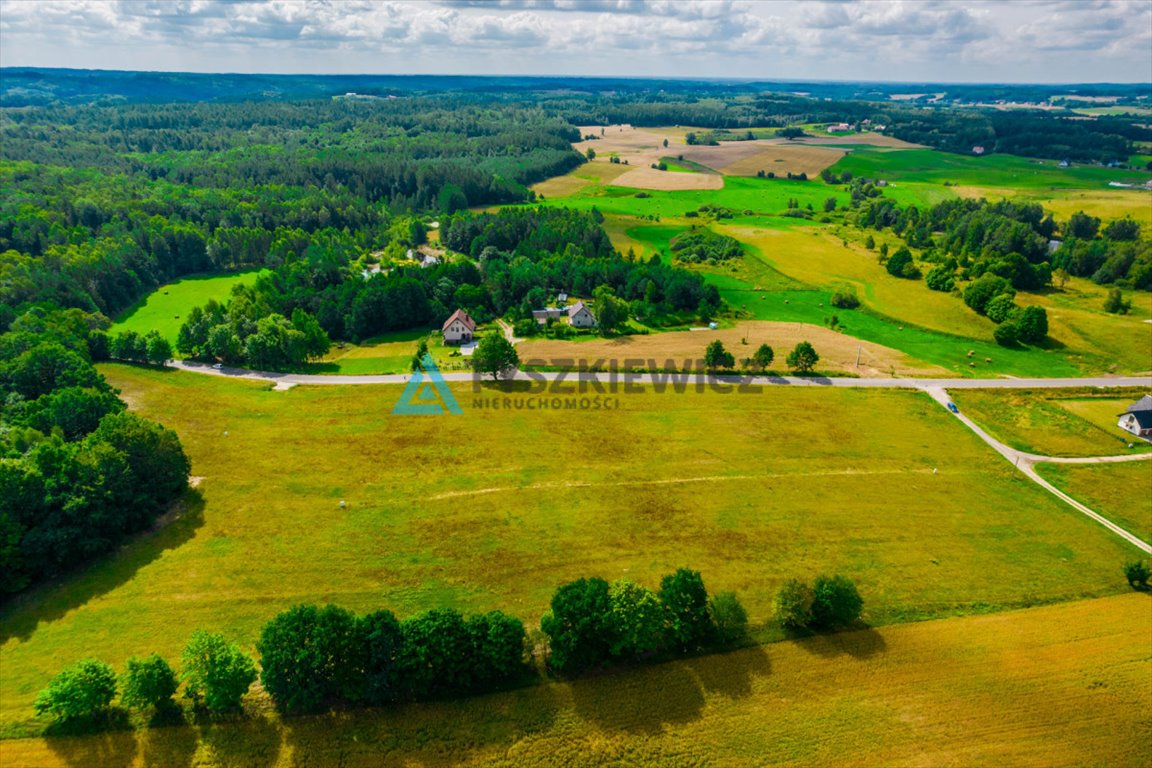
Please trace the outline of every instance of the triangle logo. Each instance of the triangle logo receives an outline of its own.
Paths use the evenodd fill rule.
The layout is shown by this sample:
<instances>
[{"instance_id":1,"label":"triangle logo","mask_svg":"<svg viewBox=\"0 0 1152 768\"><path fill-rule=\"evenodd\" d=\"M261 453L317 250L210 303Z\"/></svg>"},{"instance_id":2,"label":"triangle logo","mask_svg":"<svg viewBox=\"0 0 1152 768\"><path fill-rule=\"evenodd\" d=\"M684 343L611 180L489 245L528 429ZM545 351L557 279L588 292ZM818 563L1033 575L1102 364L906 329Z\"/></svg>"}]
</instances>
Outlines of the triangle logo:
<instances>
[{"instance_id":1,"label":"triangle logo","mask_svg":"<svg viewBox=\"0 0 1152 768\"><path fill-rule=\"evenodd\" d=\"M392 411L393 415L439 415L445 413L461 415L463 412L429 353L426 353L420 361L420 366L412 375Z\"/></svg>"}]
</instances>

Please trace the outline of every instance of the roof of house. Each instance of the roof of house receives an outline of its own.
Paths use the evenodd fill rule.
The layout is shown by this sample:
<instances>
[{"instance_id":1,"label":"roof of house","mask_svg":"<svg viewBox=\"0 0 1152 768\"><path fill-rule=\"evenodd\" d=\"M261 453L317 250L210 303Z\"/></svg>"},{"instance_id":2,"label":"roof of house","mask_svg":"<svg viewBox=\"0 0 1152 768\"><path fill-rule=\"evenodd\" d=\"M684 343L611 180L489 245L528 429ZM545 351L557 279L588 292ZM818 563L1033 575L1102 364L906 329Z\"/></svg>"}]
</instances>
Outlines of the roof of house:
<instances>
[{"instance_id":1,"label":"roof of house","mask_svg":"<svg viewBox=\"0 0 1152 768\"><path fill-rule=\"evenodd\" d=\"M1148 413L1152 413L1152 395L1145 395L1127 408L1124 413L1139 413L1143 412Z\"/></svg>"},{"instance_id":2,"label":"roof of house","mask_svg":"<svg viewBox=\"0 0 1152 768\"><path fill-rule=\"evenodd\" d=\"M1152 411L1139 411L1131 413L1131 414L1141 429L1152 429Z\"/></svg>"},{"instance_id":3,"label":"roof of house","mask_svg":"<svg viewBox=\"0 0 1152 768\"><path fill-rule=\"evenodd\" d=\"M577 301L576 303L567 307L567 313L570 318L576 316L581 310L586 311L591 315L591 311L586 307L582 301Z\"/></svg>"},{"instance_id":4,"label":"roof of house","mask_svg":"<svg viewBox=\"0 0 1152 768\"><path fill-rule=\"evenodd\" d=\"M445 322L442 327L442 331L446 331L453 322L457 320L461 321L470 332L475 330L475 321L462 309L457 309Z\"/></svg>"}]
</instances>

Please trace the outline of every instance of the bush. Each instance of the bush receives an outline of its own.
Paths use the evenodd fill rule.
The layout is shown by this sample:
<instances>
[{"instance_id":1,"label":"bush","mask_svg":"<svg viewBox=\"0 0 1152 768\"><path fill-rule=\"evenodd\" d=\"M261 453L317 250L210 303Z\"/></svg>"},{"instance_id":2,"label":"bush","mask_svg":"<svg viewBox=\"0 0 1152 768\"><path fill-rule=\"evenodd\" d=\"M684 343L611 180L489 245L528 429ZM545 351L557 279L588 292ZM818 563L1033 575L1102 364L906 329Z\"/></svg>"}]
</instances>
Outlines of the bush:
<instances>
[{"instance_id":1,"label":"bush","mask_svg":"<svg viewBox=\"0 0 1152 768\"><path fill-rule=\"evenodd\" d=\"M124 706L135 709L161 708L174 703L172 699L178 687L177 677L167 661L156 653L146 658L130 658L127 663L127 667L122 679L123 685L121 701Z\"/></svg>"},{"instance_id":2,"label":"bush","mask_svg":"<svg viewBox=\"0 0 1152 768\"><path fill-rule=\"evenodd\" d=\"M87 659L78 662L60 671L39 694L34 703L34 709L39 714L49 713L60 721L91 717L107 709L116 693L116 674L108 664L94 659Z\"/></svg>"},{"instance_id":3,"label":"bush","mask_svg":"<svg viewBox=\"0 0 1152 768\"><path fill-rule=\"evenodd\" d=\"M263 627L257 647L260 654L261 681L264 688L283 711L294 713L319 711L332 700L339 698L349 701L359 700L363 687L361 642L355 617L348 611L330 604L321 609L311 605L297 605L276 616Z\"/></svg>"},{"instance_id":4,"label":"bush","mask_svg":"<svg viewBox=\"0 0 1152 768\"><path fill-rule=\"evenodd\" d=\"M793 370L800 373L807 373L812 371L819 360L819 356L810 343L806 341L802 341L797 344L787 357L786 362L789 367Z\"/></svg>"},{"instance_id":5,"label":"bush","mask_svg":"<svg viewBox=\"0 0 1152 768\"><path fill-rule=\"evenodd\" d=\"M1106 312L1113 314L1126 314L1130 311L1132 304L1124 299L1120 288L1113 288L1109 292L1104 303L1103 307Z\"/></svg>"},{"instance_id":6,"label":"bush","mask_svg":"<svg viewBox=\"0 0 1152 768\"><path fill-rule=\"evenodd\" d=\"M985 314L989 319L998 324L1003 323L1009 319L1017 309L1013 296L1006 294L1002 294L995 297L988 302L985 308Z\"/></svg>"},{"instance_id":7,"label":"bush","mask_svg":"<svg viewBox=\"0 0 1152 768\"><path fill-rule=\"evenodd\" d=\"M602 578L583 578L557 588L552 598L551 609L541 620L541 630L550 637L551 648L550 665L559 672L566 674L580 673L607 660L614 640L612 633L611 602L608 583Z\"/></svg>"},{"instance_id":8,"label":"bush","mask_svg":"<svg viewBox=\"0 0 1152 768\"><path fill-rule=\"evenodd\" d=\"M775 615L778 622L786 629L796 630L808 627L812 620L812 607L813 597L811 588L805 583L796 579L790 579L783 584L777 594L775 601Z\"/></svg>"},{"instance_id":9,"label":"bush","mask_svg":"<svg viewBox=\"0 0 1152 768\"><path fill-rule=\"evenodd\" d=\"M186 696L215 713L239 708L242 698L257 677L254 661L236 645L227 642L222 635L196 630L192 634L181 658L183 669L182 679L186 685Z\"/></svg>"},{"instance_id":10,"label":"bush","mask_svg":"<svg viewBox=\"0 0 1152 768\"><path fill-rule=\"evenodd\" d=\"M1010 347L1017 345L1019 341L1019 330L1015 322L1009 321L1001 324L994 329L993 334L994 339L999 346Z\"/></svg>"},{"instance_id":11,"label":"bush","mask_svg":"<svg viewBox=\"0 0 1152 768\"><path fill-rule=\"evenodd\" d=\"M829 628L848 625L857 620L861 615L863 603L855 585L850 579L838 575L831 577L820 576L816 579L812 591L812 625L821 628Z\"/></svg>"},{"instance_id":12,"label":"bush","mask_svg":"<svg viewBox=\"0 0 1152 768\"><path fill-rule=\"evenodd\" d=\"M748 617L746 611L734 592L727 591L718 593L710 600L709 606L712 619L720 639L725 643L732 644L744 639L747 634Z\"/></svg>"},{"instance_id":13,"label":"bush","mask_svg":"<svg viewBox=\"0 0 1152 768\"><path fill-rule=\"evenodd\" d=\"M1124 566L1124 570L1125 576L1130 586L1137 589L1147 589L1149 580L1152 576L1152 571L1144 561L1135 561L1129 563Z\"/></svg>"},{"instance_id":14,"label":"bush","mask_svg":"<svg viewBox=\"0 0 1152 768\"><path fill-rule=\"evenodd\" d=\"M1014 297L1015 293L1007 279L990 273L986 273L965 287L963 294L963 300L968 306L979 314L985 314L988 303L994 298L1003 294L1008 294Z\"/></svg>"},{"instance_id":15,"label":"bush","mask_svg":"<svg viewBox=\"0 0 1152 768\"><path fill-rule=\"evenodd\" d=\"M735 360L734 355L726 350L722 343L718 340L714 340L707 346L704 357L704 364L706 368L714 370L720 368L733 368L735 364Z\"/></svg>"},{"instance_id":16,"label":"bush","mask_svg":"<svg viewBox=\"0 0 1152 768\"><path fill-rule=\"evenodd\" d=\"M834 292L831 298L831 304L837 308L848 309L852 309L860 306L860 301L853 287L845 287Z\"/></svg>"},{"instance_id":17,"label":"bush","mask_svg":"<svg viewBox=\"0 0 1152 768\"><path fill-rule=\"evenodd\" d=\"M1042 307L1033 305L1024 308L1014 321L1018 330L1019 339L1027 343L1036 343L1044 339L1048 333L1048 322L1046 310Z\"/></svg>"},{"instance_id":18,"label":"bush","mask_svg":"<svg viewBox=\"0 0 1152 768\"><path fill-rule=\"evenodd\" d=\"M943 265L939 265L930 270L925 277L926 284L929 289L942 292L951 292L955 286L955 271L954 267Z\"/></svg>"},{"instance_id":19,"label":"bush","mask_svg":"<svg viewBox=\"0 0 1152 768\"><path fill-rule=\"evenodd\" d=\"M613 642L610 650L615 657L639 657L659 651L666 643L665 608L655 593L648 589L626 580L618 580L611 584L609 590Z\"/></svg>"},{"instance_id":20,"label":"bush","mask_svg":"<svg viewBox=\"0 0 1152 768\"><path fill-rule=\"evenodd\" d=\"M916 267L911 253L907 248L902 247L888 258L886 264L886 268L889 274L896 277L905 278L914 278L919 277L920 273Z\"/></svg>"},{"instance_id":21,"label":"bush","mask_svg":"<svg viewBox=\"0 0 1152 768\"><path fill-rule=\"evenodd\" d=\"M658 595L668 614L670 640L681 650L688 652L700 649L710 644L715 637L715 628L708 607L708 595L699 572L682 568L662 579Z\"/></svg>"}]
</instances>

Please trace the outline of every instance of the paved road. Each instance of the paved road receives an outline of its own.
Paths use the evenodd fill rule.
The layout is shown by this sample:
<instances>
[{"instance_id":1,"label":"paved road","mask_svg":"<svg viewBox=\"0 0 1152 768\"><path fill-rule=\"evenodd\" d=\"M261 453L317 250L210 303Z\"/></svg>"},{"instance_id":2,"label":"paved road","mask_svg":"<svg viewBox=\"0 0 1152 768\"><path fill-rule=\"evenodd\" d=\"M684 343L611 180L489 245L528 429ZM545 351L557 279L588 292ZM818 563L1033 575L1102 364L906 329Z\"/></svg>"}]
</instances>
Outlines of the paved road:
<instances>
[{"instance_id":1,"label":"paved road","mask_svg":"<svg viewBox=\"0 0 1152 768\"><path fill-rule=\"evenodd\" d=\"M1016 450L996 440L963 413L953 412L954 416L966 425L985 442L1009 461L1032 481L1092 519L1128 541L1144 552L1152 555L1152 545L1117 525L1055 487L1036 472L1034 465L1041 462L1066 463L1106 463L1148 460L1152 457L1150 453L1125 455L1071 458L1043 456ZM924 387L924 391L946 408L951 399L944 386Z\"/></svg>"},{"instance_id":2,"label":"paved road","mask_svg":"<svg viewBox=\"0 0 1152 768\"><path fill-rule=\"evenodd\" d=\"M523 381L558 381L564 383L585 382L607 384L614 379L620 384L671 384L678 381L692 386L700 382L733 385L745 384L752 385L922 389L936 388L953 389L1016 389L1094 387L1144 387L1152 390L1152 376L1065 378L946 379L892 378L850 378L751 376L712 376L704 374L650 374L593 372L518 372L513 379ZM366 385L399 384L408 382L409 374L365 375L333 375L266 372L226 367L217 369L205 364L171 360L169 367L198 373L298 385ZM472 381L472 372L449 372L441 374L446 381Z\"/></svg>"}]
</instances>

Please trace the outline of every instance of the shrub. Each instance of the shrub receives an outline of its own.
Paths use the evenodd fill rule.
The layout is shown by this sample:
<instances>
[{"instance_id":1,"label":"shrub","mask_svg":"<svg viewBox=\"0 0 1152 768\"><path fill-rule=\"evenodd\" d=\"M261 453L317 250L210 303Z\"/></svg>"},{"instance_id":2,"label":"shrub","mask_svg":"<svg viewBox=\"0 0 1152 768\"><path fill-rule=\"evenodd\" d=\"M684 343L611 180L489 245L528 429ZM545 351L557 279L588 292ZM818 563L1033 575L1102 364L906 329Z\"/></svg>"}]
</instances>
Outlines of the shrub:
<instances>
[{"instance_id":1,"label":"shrub","mask_svg":"<svg viewBox=\"0 0 1152 768\"><path fill-rule=\"evenodd\" d=\"M949 292L953 290L955 286L955 271L953 267L945 265L938 265L929 271L925 277L925 281L928 288L932 290L944 292Z\"/></svg>"},{"instance_id":2,"label":"shrub","mask_svg":"<svg viewBox=\"0 0 1152 768\"><path fill-rule=\"evenodd\" d=\"M614 640L611 629L611 602L608 583L602 578L583 578L557 588L552 598L551 609L541 620L541 630L550 637L551 650L550 665L562 674L577 674L607 660Z\"/></svg>"},{"instance_id":3,"label":"shrub","mask_svg":"<svg viewBox=\"0 0 1152 768\"><path fill-rule=\"evenodd\" d=\"M739 641L746 637L747 633L748 618L747 613L734 592L727 591L718 593L710 600L709 606L712 619L720 639L724 642L731 644Z\"/></svg>"},{"instance_id":4,"label":"shrub","mask_svg":"<svg viewBox=\"0 0 1152 768\"><path fill-rule=\"evenodd\" d=\"M889 274L896 277L907 278L914 278L919 276L919 271L916 267L911 253L907 248L901 247L887 259L886 268Z\"/></svg>"},{"instance_id":5,"label":"shrub","mask_svg":"<svg viewBox=\"0 0 1152 768\"><path fill-rule=\"evenodd\" d=\"M810 343L806 341L802 341L797 344L787 357L786 362L789 367L793 370L800 373L807 373L813 370L816 364L819 360L819 356Z\"/></svg>"},{"instance_id":6,"label":"shrub","mask_svg":"<svg viewBox=\"0 0 1152 768\"><path fill-rule=\"evenodd\" d=\"M1009 347L1017 345L1019 341L1019 329L1015 322L1009 321L1001 324L996 327L993 332L994 341L1001 346Z\"/></svg>"},{"instance_id":7,"label":"shrub","mask_svg":"<svg viewBox=\"0 0 1152 768\"><path fill-rule=\"evenodd\" d=\"M734 367L735 363L734 355L726 350L722 343L718 340L714 340L707 346L704 357L704 364L707 369L730 368Z\"/></svg>"},{"instance_id":8,"label":"shrub","mask_svg":"<svg viewBox=\"0 0 1152 768\"><path fill-rule=\"evenodd\" d=\"M715 637L715 628L708 607L708 596L700 572L682 568L662 579L658 595L668 614L670 640L683 651L692 651L709 645Z\"/></svg>"},{"instance_id":9,"label":"shrub","mask_svg":"<svg viewBox=\"0 0 1152 768\"><path fill-rule=\"evenodd\" d=\"M1120 288L1113 288L1109 292L1105 300L1103 307L1106 312L1113 314L1126 314L1130 311L1132 304L1124 299Z\"/></svg>"},{"instance_id":10,"label":"shrub","mask_svg":"<svg viewBox=\"0 0 1152 768\"><path fill-rule=\"evenodd\" d=\"M1002 294L1016 295L1007 279L990 273L986 273L965 287L963 294L963 299L966 305L980 314L986 314L986 307L993 298Z\"/></svg>"},{"instance_id":11,"label":"shrub","mask_svg":"<svg viewBox=\"0 0 1152 768\"><path fill-rule=\"evenodd\" d=\"M1048 333L1048 322L1046 310L1042 307L1033 305L1023 309L1014 321L1017 327L1020 340L1029 343L1036 343L1044 339Z\"/></svg>"},{"instance_id":12,"label":"shrub","mask_svg":"<svg viewBox=\"0 0 1152 768\"><path fill-rule=\"evenodd\" d=\"M626 580L618 580L611 584L609 590L613 642L611 648L612 655L619 657L638 657L658 651L664 646L666 639L666 623L665 608L655 593L648 589Z\"/></svg>"},{"instance_id":13,"label":"shrub","mask_svg":"<svg viewBox=\"0 0 1152 768\"><path fill-rule=\"evenodd\" d=\"M209 711L218 712L239 708L242 698L257 677L254 661L236 645L227 642L222 635L196 630L192 634L181 658L183 670L182 679L186 685L186 695L198 704L203 704Z\"/></svg>"},{"instance_id":14,"label":"shrub","mask_svg":"<svg viewBox=\"0 0 1152 768\"><path fill-rule=\"evenodd\" d=\"M38 695L33 706L38 714L50 713L58 720L71 720L93 716L107 709L116 693L116 674L108 664L94 659L85 659L61 670Z\"/></svg>"},{"instance_id":15,"label":"shrub","mask_svg":"<svg viewBox=\"0 0 1152 768\"><path fill-rule=\"evenodd\" d=\"M838 308L849 309L858 308L860 301L853 287L845 287L834 292L831 298L831 304Z\"/></svg>"},{"instance_id":16,"label":"shrub","mask_svg":"<svg viewBox=\"0 0 1152 768\"><path fill-rule=\"evenodd\" d=\"M854 583L850 579L838 575L831 577L820 576L815 580L812 591L812 626L827 628L847 625L858 619L862 613L863 602Z\"/></svg>"},{"instance_id":17,"label":"shrub","mask_svg":"<svg viewBox=\"0 0 1152 768\"><path fill-rule=\"evenodd\" d=\"M794 630L806 628L812 622L812 607L813 597L811 588L805 583L795 579L790 579L783 584L777 594L775 601L775 615L777 620L784 628Z\"/></svg>"},{"instance_id":18,"label":"shrub","mask_svg":"<svg viewBox=\"0 0 1152 768\"><path fill-rule=\"evenodd\" d=\"M264 688L284 712L316 712L333 699L358 700L363 689L361 641L355 616L344 609L331 605L321 608L311 605L297 605L277 615L263 627L257 647L260 654L261 681Z\"/></svg>"},{"instance_id":19,"label":"shrub","mask_svg":"<svg viewBox=\"0 0 1152 768\"><path fill-rule=\"evenodd\" d=\"M157 654L142 659L134 657L128 660L126 670L122 678L123 686L121 701L124 706L135 709L161 708L173 704L172 698L177 690L178 684L176 675L166 660Z\"/></svg>"},{"instance_id":20,"label":"shrub","mask_svg":"<svg viewBox=\"0 0 1152 768\"><path fill-rule=\"evenodd\" d=\"M1124 570L1125 576L1130 586L1137 589L1147 589L1149 580L1152 576L1152 571L1144 561L1134 561L1124 565Z\"/></svg>"},{"instance_id":21,"label":"shrub","mask_svg":"<svg viewBox=\"0 0 1152 768\"><path fill-rule=\"evenodd\" d=\"M995 297L988 302L985 308L985 313L987 317L997 324L1003 323L1009 319L1017 309L1013 296L1005 293Z\"/></svg>"}]
</instances>

